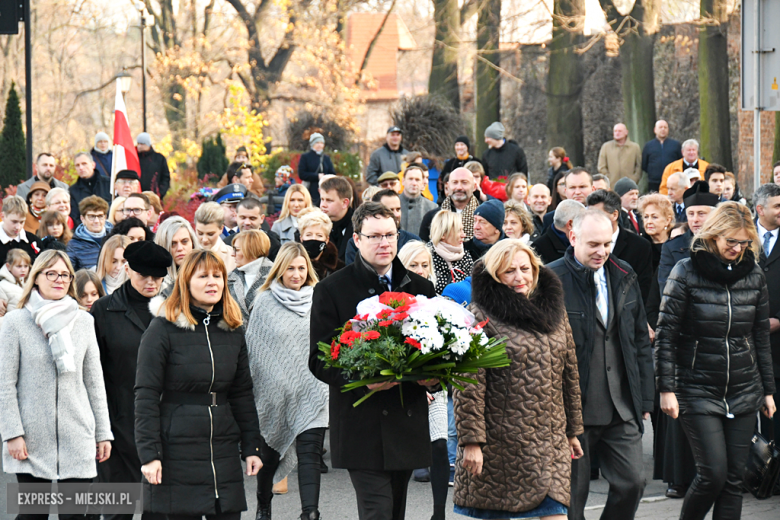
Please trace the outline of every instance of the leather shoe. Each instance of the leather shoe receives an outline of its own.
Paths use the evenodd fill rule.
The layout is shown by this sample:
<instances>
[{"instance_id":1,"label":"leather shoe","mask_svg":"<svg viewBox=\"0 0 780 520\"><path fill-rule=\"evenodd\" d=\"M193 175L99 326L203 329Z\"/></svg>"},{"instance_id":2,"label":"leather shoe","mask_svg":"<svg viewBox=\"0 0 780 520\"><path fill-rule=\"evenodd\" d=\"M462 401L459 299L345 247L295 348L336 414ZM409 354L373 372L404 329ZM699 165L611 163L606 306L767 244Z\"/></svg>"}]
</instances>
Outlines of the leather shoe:
<instances>
[{"instance_id":1,"label":"leather shoe","mask_svg":"<svg viewBox=\"0 0 780 520\"><path fill-rule=\"evenodd\" d=\"M687 486L681 485L670 485L665 494L666 498L679 499L684 498L687 492Z\"/></svg>"},{"instance_id":2,"label":"leather shoe","mask_svg":"<svg viewBox=\"0 0 780 520\"><path fill-rule=\"evenodd\" d=\"M272 520L271 511L271 506L270 502L267 504L261 504L259 501L258 503L255 520Z\"/></svg>"},{"instance_id":3,"label":"leather shoe","mask_svg":"<svg viewBox=\"0 0 780 520\"><path fill-rule=\"evenodd\" d=\"M430 482L430 473L428 468L422 468L418 469L415 469L413 473L413 479L417 482Z\"/></svg>"},{"instance_id":4,"label":"leather shoe","mask_svg":"<svg viewBox=\"0 0 780 520\"><path fill-rule=\"evenodd\" d=\"M312 511L309 513L302 513L300 517L300 520L320 520L320 515L318 510L314 510L316 511Z\"/></svg>"},{"instance_id":5,"label":"leather shoe","mask_svg":"<svg viewBox=\"0 0 780 520\"><path fill-rule=\"evenodd\" d=\"M272 489L274 495L279 495L286 494L288 491L288 482L286 476L284 479L274 485Z\"/></svg>"}]
</instances>

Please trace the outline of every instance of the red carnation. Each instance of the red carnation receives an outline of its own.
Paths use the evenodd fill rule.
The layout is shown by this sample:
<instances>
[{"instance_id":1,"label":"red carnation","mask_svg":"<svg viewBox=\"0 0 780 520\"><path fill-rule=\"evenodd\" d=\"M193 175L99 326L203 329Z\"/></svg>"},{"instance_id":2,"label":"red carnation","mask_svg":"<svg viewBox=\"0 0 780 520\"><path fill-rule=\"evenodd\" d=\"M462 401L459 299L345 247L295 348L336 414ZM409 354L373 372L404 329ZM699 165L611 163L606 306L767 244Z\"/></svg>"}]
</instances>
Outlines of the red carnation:
<instances>
[{"instance_id":1,"label":"red carnation","mask_svg":"<svg viewBox=\"0 0 780 520\"><path fill-rule=\"evenodd\" d=\"M407 293L397 292L385 292L380 295L379 298L380 303L395 308L416 303L415 297Z\"/></svg>"},{"instance_id":2,"label":"red carnation","mask_svg":"<svg viewBox=\"0 0 780 520\"><path fill-rule=\"evenodd\" d=\"M377 331L370 331L363 333L363 338L366 340L374 340L380 338L381 334Z\"/></svg>"},{"instance_id":3,"label":"red carnation","mask_svg":"<svg viewBox=\"0 0 780 520\"><path fill-rule=\"evenodd\" d=\"M410 309L410 305L406 304L395 308L395 310L397 313L406 312Z\"/></svg>"},{"instance_id":4,"label":"red carnation","mask_svg":"<svg viewBox=\"0 0 780 520\"><path fill-rule=\"evenodd\" d=\"M369 315L368 314L362 315L362 316L358 314L353 319L353 320L360 321L365 321L367 320Z\"/></svg>"},{"instance_id":5,"label":"red carnation","mask_svg":"<svg viewBox=\"0 0 780 520\"><path fill-rule=\"evenodd\" d=\"M385 320L387 321L382 321L378 322L378 325L382 327L387 327L393 324L395 322L392 320Z\"/></svg>"},{"instance_id":6,"label":"red carnation","mask_svg":"<svg viewBox=\"0 0 780 520\"><path fill-rule=\"evenodd\" d=\"M393 317L393 320L398 321L402 321L409 317L408 313L404 312L398 312L400 313L396 313Z\"/></svg>"},{"instance_id":7,"label":"red carnation","mask_svg":"<svg viewBox=\"0 0 780 520\"><path fill-rule=\"evenodd\" d=\"M342 333L338 341L351 347L352 347L354 341L361 338L361 333L353 331L349 331Z\"/></svg>"},{"instance_id":8,"label":"red carnation","mask_svg":"<svg viewBox=\"0 0 780 520\"><path fill-rule=\"evenodd\" d=\"M392 313L392 310L386 309L383 310L377 314L377 318L380 319L385 319L389 318Z\"/></svg>"},{"instance_id":9,"label":"red carnation","mask_svg":"<svg viewBox=\"0 0 780 520\"><path fill-rule=\"evenodd\" d=\"M340 344L336 343L334 339L331 345L331 356L334 361L338 358L340 350Z\"/></svg>"},{"instance_id":10,"label":"red carnation","mask_svg":"<svg viewBox=\"0 0 780 520\"><path fill-rule=\"evenodd\" d=\"M404 343L412 346L418 349L419 350L421 350L421 344L416 340L410 337L408 337L405 341Z\"/></svg>"}]
</instances>

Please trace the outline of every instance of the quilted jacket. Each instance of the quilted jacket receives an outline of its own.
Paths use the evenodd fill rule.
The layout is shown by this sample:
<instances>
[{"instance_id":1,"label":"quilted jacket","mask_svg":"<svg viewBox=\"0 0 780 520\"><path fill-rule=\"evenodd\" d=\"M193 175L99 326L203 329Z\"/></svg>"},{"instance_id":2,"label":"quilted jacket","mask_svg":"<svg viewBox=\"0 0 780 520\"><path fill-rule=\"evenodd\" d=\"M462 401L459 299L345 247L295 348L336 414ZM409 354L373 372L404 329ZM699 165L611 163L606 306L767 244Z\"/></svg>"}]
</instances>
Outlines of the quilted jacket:
<instances>
[{"instance_id":1,"label":"quilted jacket","mask_svg":"<svg viewBox=\"0 0 780 520\"><path fill-rule=\"evenodd\" d=\"M507 337L507 353L511 361L510 367L478 371L478 385L467 385L464 391L454 390L454 409L459 443L453 501L460 506L518 512L533 510L548 496L566 505L570 503L571 457L567 438L583 433L579 379L575 346L566 313L561 282L548 268L541 267L537 287L530 300L495 281L478 262L473 273L473 301L469 308L479 320L490 319L484 329L489 337ZM483 470L478 477L463 469L463 445L481 444L483 455Z\"/></svg>"},{"instance_id":2,"label":"quilted jacket","mask_svg":"<svg viewBox=\"0 0 780 520\"><path fill-rule=\"evenodd\" d=\"M755 413L763 403L764 396L775 393L769 337L769 308L767 287L763 271L756 263L752 252L747 250L741 262L727 266L712 254L702 250L679 262L672 271L663 292L656 338L656 384L658 392L675 392L681 413L716 415Z\"/></svg>"}]
</instances>

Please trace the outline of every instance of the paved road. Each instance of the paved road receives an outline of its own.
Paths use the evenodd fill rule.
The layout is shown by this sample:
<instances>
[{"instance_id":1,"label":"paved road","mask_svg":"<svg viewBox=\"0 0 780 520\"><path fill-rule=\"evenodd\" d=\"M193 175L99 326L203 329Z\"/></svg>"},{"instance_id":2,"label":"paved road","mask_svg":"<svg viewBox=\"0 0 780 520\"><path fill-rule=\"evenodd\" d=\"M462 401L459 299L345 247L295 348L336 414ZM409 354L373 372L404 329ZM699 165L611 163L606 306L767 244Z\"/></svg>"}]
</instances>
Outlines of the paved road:
<instances>
[{"instance_id":1,"label":"paved road","mask_svg":"<svg viewBox=\"0 0 780 520\"><path fill-rule=\"evenodd\" d=\"M638 510L637 519L676 520L679 516L682 501L666 499L663 495L666 487L661 482L651 480L652 468L652 426L647 420L644 440L645 470L648 480L643 501ZM326 520L356 519L357 515L354 494L348 474L345 470L332 470L323 476L320 505L321 516ZM406 519L411 520L429 520L432 513L432 501L430 484L411 481L409 488ZM290 474L288 494L273 497L274 518L278 520L293 520L300 517L300 504L297 489L297 473ZM765 501L758 501L746 494L742 518L753 520L777 520L780 516L780 495ZM587 520L599 520L607 494L607 482L602 479L592 482L586 515ZM250 510L242 514L242 520L254 520L256 481L253 477L246 479L245 484ZM6 495L4 483L15 481L13 476L0 473L0 520L13 520L12 516L5 514ZM447 520L453 520L467 518L452 512L451 492L448 497ZM324 458L330 467L329 453Z\"/></svg>"}]
</instances>

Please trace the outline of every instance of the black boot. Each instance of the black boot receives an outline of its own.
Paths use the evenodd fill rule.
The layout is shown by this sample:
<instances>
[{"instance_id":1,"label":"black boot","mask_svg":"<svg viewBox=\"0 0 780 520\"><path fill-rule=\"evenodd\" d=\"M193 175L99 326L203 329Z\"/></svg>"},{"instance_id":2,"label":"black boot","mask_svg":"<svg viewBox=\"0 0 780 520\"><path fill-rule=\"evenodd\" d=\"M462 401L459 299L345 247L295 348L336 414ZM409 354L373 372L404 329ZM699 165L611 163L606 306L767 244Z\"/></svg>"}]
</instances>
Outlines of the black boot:
<instances>
[{"instance_id":1,"label":"black boot","mask_svg":"<svg viewBox=\"0 0 780 520\"><path fill-rule=\"evenodd\" d=\"M320 515L318 510L317 510L306 513L302 513L300 517L300 520L320 520Z\"/></svg>"},{"instance_id":2,"label":"black boot","mask_svg":"<svg viewBox=\"0 0 780 520\"><path fill-rule=\"evenodd\" d=\"M272 516L271 515L271 503L269 499L268 503L264 503L260 500L260 496L258 494L258 502L255 520L271 520Z\"/></svg>"}]
</instances>

